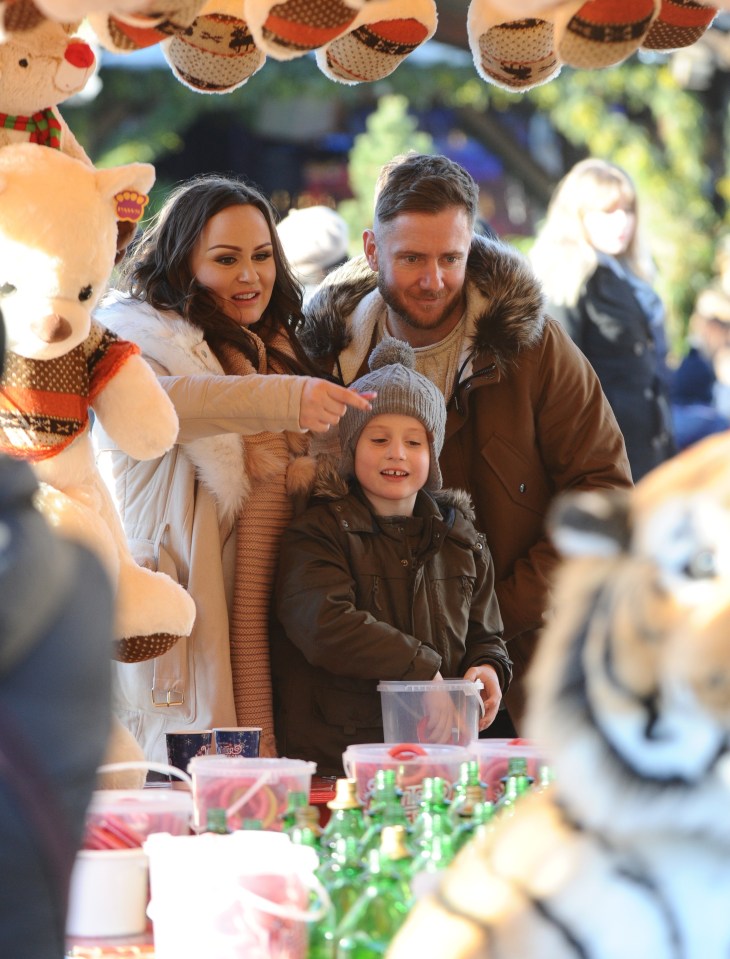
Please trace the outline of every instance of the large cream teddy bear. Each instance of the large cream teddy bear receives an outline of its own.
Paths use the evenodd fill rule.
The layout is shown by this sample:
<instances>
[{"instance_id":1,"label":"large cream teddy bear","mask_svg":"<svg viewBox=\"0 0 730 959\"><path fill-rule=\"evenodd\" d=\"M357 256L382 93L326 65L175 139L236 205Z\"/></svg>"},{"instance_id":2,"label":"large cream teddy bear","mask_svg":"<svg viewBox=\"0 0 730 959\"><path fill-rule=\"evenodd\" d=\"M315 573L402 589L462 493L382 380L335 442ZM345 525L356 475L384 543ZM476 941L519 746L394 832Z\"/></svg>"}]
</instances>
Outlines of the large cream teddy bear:
<instances>
[{"instance_id":1,"label":"large cream teddy bear","mask_svg":"<svg viewBox=\"0 0 730 959\"><path fill-rule=\"evenodd\" d=\"M550 523L553 539L565 558L556 583L554 618L541 640L530 674L528 729L554 768L555 782L547 790L520 798L511 815L497 814L492 832L466 846L432 891L420 901L393 942L387 959L495 959L501 957L552 959L714 959L730 956L730 511L730 431L697 444L647 475L632 492L579 493L556 504Z\"/></svg>"},{"instance_id":2,"label":"large cream teddy bear","mask_svg":"<svg viewBox=\"0 0 730 959\"><path fill-rule=\"evenodd\" d=\"M138 460L159 457L175 443L179 424L172 404L135 346L120 339L92 319L92 312L107 285L114 262L118 219L140 219L155 172L147 163L100 170L53 150L28 143L0 148L0 304L7 333L6 365L0 385L0 451L30 461L40 482L39 508L60 533L84 542L101 559L117 589L114 658L133 662L159 655L192 630L195 605L181 586L164 574L135 564L114 505L97 468L89 434L89 409L119 446Z\"/></svg>"}]
</instances>

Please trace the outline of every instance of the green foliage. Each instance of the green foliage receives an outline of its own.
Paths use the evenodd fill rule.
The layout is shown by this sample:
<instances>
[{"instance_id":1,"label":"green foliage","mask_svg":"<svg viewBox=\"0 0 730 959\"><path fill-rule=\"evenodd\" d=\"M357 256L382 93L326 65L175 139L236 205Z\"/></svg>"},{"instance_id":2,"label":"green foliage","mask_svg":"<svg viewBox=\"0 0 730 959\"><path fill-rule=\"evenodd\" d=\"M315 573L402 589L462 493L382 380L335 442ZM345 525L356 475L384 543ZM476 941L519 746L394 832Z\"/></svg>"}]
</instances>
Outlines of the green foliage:
<instances>
[{"instance_id":1,"label":"green foliage","mask_svg":"<svg viewBox=\"0 0 730 959\"><path fill-rule=\"evenodd\" d=\"M363 230L372 226L374 190L380 170L384 163L396 156L411 150L421 153L432 153L432 138L427 133L417 131L418 121L408 113L408 100L403 95L389 94L380 98L376 108L366 121L366 132L358 135L349 154L348 175L353 198L339 204L338 210L347 223L350 231L352 253L361 252L360 238Z\"/></svg>"},{"instance_id":2,"label":"green foliage","mask_svg":"<svg viewBox=\"0 0 730 959\"><path fill-rule=\"evenodd\" d=\"M566 142L566 166L585 155L599 155L626 168L638 187L643 225L658 268L658 287L668 307L671 336L676 352L681 352L687 320L697 293L710 279L716 240L729 230L730 220L715 209L730 201L730 173L714 181L706 158L713 139L700 95L680 88L668 61L645 63L635 57L618 67L594 71L564 70L558 78L527 93L511 93L480 80L472 65L432 64L425 68L407 61L382 82L350 86L334 83L319 71L311 56L283 63L271 60L240 89L223 96L196 94L178 81L167 67L147 70L102 69L102 92L89 103L68 102L62 111L80 141L98 167L140 160L157 163L165 156L184 153L195 122L203 114L216 114L222 127L229 122L256 133L273 117L298 116L298 106L316 101L334 117L371 107L366 132L358 136L349 157L349 175L353 197L339 208L350 227L354 250L359 250L361 231L371 224L374 185L381 165L393 156L411 149L432 152L430 136L419 130L413 112L441 106L476 111L499 123L513 113L543 113ZM150 207L152 213L171 184L156 182ZM723 152L729 143L716 144L715 168L725 169ZM530 243L522 238L519 245L525 249Z\"/></svg>"}]
</instances>

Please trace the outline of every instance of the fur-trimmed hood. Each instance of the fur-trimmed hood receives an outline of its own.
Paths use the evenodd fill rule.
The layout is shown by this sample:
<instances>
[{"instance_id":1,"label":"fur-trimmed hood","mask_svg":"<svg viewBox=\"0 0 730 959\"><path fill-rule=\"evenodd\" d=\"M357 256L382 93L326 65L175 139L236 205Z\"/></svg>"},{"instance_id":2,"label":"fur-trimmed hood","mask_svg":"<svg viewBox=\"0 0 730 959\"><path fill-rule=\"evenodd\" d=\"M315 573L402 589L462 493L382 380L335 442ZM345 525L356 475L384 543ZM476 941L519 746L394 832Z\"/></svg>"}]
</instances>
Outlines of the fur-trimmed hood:
<instances>
[{"instance_id":1,"label":"fur-trimmed hood","mask_svg":"<svg viewBox=\"0 0 730 959\"><path fill-rule=\"evenodd\" d=\"M311 498L320 501L332 501L341 499L352 492L350 484L343 476L333 458L328 456L319 457L311 489ZM472 524L476 521L471 498L466 491L457 489L443 489L425 494L435 502L441 515L447 520L455 514L459 514Z\"/></svg>"},{"instance_id":2,"label":"fur-trimmed hood","mask_svg":"<svg viewBox=\"0 0 730 959\"><path fill-rule=\"evenodd\" d=\"M467 265L467 322L471 332L470 355L488 358L503 373L516 361L520 352L535 345L543 334L546 319L543 291L527 261L519 252L500 242L474 235ZM350 261L327 277L307 306L301 339L309 355L323 366L339 357L344 377L349 382L366 358L378 313L385 308L377 289L377 274L371 270L363 255Z\"/></svg>"},{"instance_id":3,"label":"fur-trimmed hood","mask_svg":"<svg viewBox=\"0 0 730 959\"><path fill-rule=\"evenodd\" d=\"M114 290L107 293L94 317L119 335L137 344L146 358L159 364L172 376L211 374L224 375L224 370L198 328L175 313L158 311L149 305ZM199 478L216 498L220 520L229 520L236 515L249 492L250 485L245 466L243 445L238 434L216 434L184 443L184 452L193 464Z\"/></svg>"}]
</instances>

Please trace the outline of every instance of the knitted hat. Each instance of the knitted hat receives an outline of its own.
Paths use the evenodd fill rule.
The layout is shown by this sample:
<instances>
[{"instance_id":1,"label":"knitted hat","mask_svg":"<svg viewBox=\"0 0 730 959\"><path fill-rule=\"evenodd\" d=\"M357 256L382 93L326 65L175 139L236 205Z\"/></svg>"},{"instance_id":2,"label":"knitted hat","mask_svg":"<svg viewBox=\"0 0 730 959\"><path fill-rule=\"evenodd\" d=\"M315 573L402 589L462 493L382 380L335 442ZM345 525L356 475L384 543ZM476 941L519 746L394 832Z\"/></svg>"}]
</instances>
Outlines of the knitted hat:
<instances>
[{"instance_id":1,"label":"knitted hat","mask_svg":"<svg viewBox=\"0 0 730 959\"><path fill-rule=\"evenodd\" d=\"M88 13L87 20L102 47L114 53L128 53L157 44L170 37L183 32L191 26L205 0L166 0L153 12L135 14L93 11Z\"/></svg>"},{"instance_id":2,"label":"knitted hat","mask_svg":"<svg viewBox=\"0 0 730 959\"><path fill-rule=\"evenodd\" d=\"M285 254L291 266L304 282L318 282L321 278L321 273L338 264L347 257L349 236L348 227L344 219L334 210L321 204L301 209L292 209L286 217L278 224L277 229Z\"/></svg>"},{"instance_id":3,"label":"knitted hat","mask_svg":"<svg viewBox=\"0 0 730 959\"><path fill-rule=\"evenodd\" d=\"M282 0L246 0L246 16L257 46L268 55L277 60L286 60L301 56L322 46L340 35L349 28L356 16L363 0Z\"/></svg>"},{"instance_id":4,"label":"knitted hat","mask_svg":"<svg viewBox=\"0 0 730 959\"><path fill-rule=\"evenodd\" d=\"M370 0L363 5L354 21L341 35L316 50L315 58L319 69L331 79L349 85L382 79L392 73L401 62L435 33L437 22L437 9L434 0Z\"/></svg>"},{"instance_id":5,"label":"knitted hat","mask_svg":"<svg viewBox=\"0 0 730 959\"><path fill-rule=\"evenodd\" d=\"M242 5L240 0L208 0L188 30L162 42L161 48L177 79L197 92L223 94L239 88L265 64L266 56L256 45L246 22L241 18Z\"/></svg>"},{"instance_id":6,"label":"knitted hat","mask_svg":"<svg viewBox=\"0 0 730 959\"><path fill-rule=\"evenodd\" d=\"M631 56L644 41L659 10L659 0L588 0L582 3L578 0L573 4L569 3L558 8L554 13L555 31L558 57L567 65L581 69L599 69L619 63Z\"/></svg>"},{"instance_id":7,"label":"knitted hat","mask_svg":"<svg viewBox=\"0 0 730 959\"><path fill-rule=\"evenodd\" d=\"M716 8L689 0L662 0L659 13L642 44L643 49L672 50L688 46L696 42L710 25L717 12Z\"/></svg>"},{"instance_id":8,"label":"knitted hat","mask_svg":"<svg viewBox=\"0 0 730 959\"><path fill-rule=\"evenodd\" d=\"M470 0L467 17L467 33L470 48L477 72L485 80L508 90L526 90L551 80L559 74L562 65L557 56L555 46L554 24L550 19L531 18L513 19L489 0Z\"/></svg>"},{"instance_id":9,"label":"knitted hat","mask_svg":"<svg viewBox=\"0 0 730 959\"><path fill-rule=\"evenodd\" d=\"M415 370L415 353L410 345L393 337L386 336L373 351L369 359L370 372L351 384L351 388L360 392L377 391L377 397L373 400L371 412L349 407L339 424L339 436L341 451L340 467L343 475L348 478L354 475L354 451L362 430L373 417L382 414L398 414L413 417L423 424L429 437L430 457L430 470L424 489L437 492L443 484L438 459L444 442L446 415L444 396L432 381Z\"/></svg>"}]
</instances>

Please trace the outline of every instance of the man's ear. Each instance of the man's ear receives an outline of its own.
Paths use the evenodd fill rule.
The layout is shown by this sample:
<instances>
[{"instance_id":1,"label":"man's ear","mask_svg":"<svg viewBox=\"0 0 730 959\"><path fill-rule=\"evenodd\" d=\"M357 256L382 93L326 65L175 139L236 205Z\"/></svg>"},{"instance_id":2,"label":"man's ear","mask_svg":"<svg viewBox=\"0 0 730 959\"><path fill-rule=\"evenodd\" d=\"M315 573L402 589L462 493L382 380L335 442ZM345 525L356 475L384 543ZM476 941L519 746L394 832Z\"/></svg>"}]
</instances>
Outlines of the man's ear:
<instances>
[{"instance_id":1,"label":"man's ear","mask_svg":"<svg viewBox=\"0 0 730 959\"><path fill-rule=\"evenodd\" d=\"M369 266L374 272L378 272L378 265L377 250L374 233L372 229L367 229L363 231L363 248Z\"/></svg>"}]
</instances>

